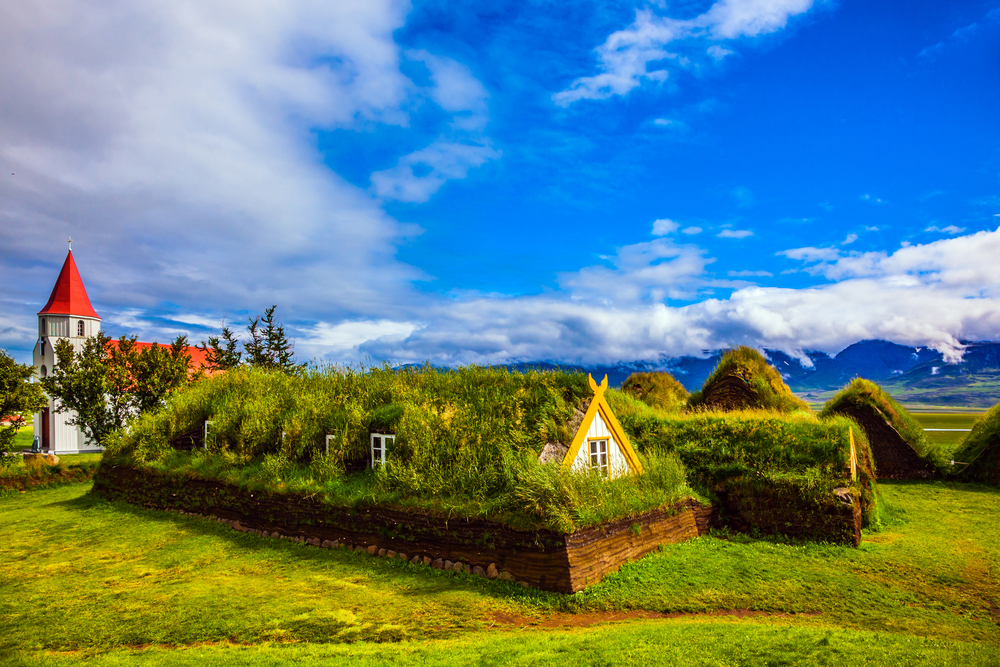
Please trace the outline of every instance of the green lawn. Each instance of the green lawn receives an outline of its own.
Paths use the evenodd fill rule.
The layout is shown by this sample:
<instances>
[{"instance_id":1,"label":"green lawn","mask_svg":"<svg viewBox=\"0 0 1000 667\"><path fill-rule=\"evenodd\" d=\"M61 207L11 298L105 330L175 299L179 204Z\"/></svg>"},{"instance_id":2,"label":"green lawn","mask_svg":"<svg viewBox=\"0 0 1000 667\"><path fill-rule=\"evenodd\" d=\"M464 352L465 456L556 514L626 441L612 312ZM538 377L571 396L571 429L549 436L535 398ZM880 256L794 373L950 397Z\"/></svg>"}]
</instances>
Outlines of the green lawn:
<instances>
[{"instance_id":1,"label":"green lawn","mask_svg":"<svg viewBox=\"0 0 1000 667\"><path fill-rule=\"evenodd\" d=\"M340 663L348 659L357 664L532 664L569 658L589 665L639 661L681 665L829 664L1000 664L1000 584L1000 492L993 488L939 483L882 483L883 492L897 523L878 533L866 535L861 548L705 537L664 548L582 593L564 596L342 551L321 549L244 534L205 520L105 502L86 493L90 485L74 485L0 496L0 647L0 664L64 664L85 657L100 665ZM630 620L621 610L690 615L664 620ZM710 614L745 608L763 615L741 618ZM607 618L626 619L611 625L589 625Z\"/></svg>"},{"instance_id":2,"label":"green lawn","mask_svg":"<svg viewBox=\"0 0 1000 667\"><path fill-rule=\"evenodd\" d=\"M32 423L29 418L26 426L18 430L18 431L15 437L12 449L15 451L22 450L30 450L32 446L34 436Z\"/></svg>"},{"instance_id":3,"label":"green lawn","mask_svg":"<svg viewBox=\"0 0 1000 667\"><path fill-rule=\"evenodd\" d=\"M926 429L971 429L973 425L982 415L983 411L973 412L911 412L912 416ZM968 431L927 431L926 435L930 443L940 445L947 456L951 456L968 434Z\"/></svg>"}]
</instances>

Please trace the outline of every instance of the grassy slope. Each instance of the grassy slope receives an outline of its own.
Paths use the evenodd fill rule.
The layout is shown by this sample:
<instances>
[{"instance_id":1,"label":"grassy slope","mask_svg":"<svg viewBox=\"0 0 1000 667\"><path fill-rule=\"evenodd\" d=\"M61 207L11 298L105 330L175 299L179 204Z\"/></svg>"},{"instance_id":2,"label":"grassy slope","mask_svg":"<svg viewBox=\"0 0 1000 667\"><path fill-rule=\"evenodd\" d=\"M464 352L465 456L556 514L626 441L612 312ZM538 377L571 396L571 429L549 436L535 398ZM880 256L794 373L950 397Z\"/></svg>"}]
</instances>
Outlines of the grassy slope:
<instances>
[{"instance_id":1,"label":"grassy slope","mask_svg":"<svg viewBox=\"0 0 1000 667\"><path fill-rule=\"evenodd\" d=\"M638 658L682 652L675 664L733 664L737 656L756 655L757 665L776 655L803 661L819 652L842 664L861 664L866 655L900 665L907 659L956 660L955 664L995 664L1000 654L958 642L1000 647L1000 632L991 610L1000 605L1000 528L994 518L1000 510L1000 492L992 488L935 483L895 483L881 487L902 522L866 538L861 549L817 544L789 544L741 539L702 538L663 549L578 595L564 596L338 551L324 550L242 534L203 520L112 504L85 494L85 484L5 496L0 502L0 618L7 620L0 642L27 651L113 652L100 664L186 664L199 656L263 664L315 654L331 662L347 656L376 663L397 654L417 656L424 664L467 664L474 660L528 664L572 649L594 664L616 663L624 650ZM822 615L736 621L706 617L623 626L621 633L608 630L498 633L495 613L540 621L551 617L572 624L576 615L614 609L642 609L660 612L704 612L742 608L777 613L818 612ZM223 644L175 652L158 649L137 656L123 649L142 645L191 646L204 642ZM400 641L405 643L383 648L366 642ZM251 648L228 648L230 641L252 644Z\"/></svg>"}]
</instances>

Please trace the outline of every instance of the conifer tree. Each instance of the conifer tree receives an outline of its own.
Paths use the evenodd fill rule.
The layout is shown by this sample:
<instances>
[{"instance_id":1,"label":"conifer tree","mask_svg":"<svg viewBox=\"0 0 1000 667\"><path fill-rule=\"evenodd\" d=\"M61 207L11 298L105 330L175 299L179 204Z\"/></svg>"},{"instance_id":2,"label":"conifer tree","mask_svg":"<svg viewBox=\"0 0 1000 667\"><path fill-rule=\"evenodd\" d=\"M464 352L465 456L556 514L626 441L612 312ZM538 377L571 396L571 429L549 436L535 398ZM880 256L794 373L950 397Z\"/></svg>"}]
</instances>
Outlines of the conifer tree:
<instances>
[{"instance_id":1,"label":"conifer tree","mask_svg":"<svg viewBox=\"0 0 1000 667\"><path fill-rule=\"evenodd\" d=\"M246 355L246 360L251 366L272 370L280 370L290 374L302 367L293 361L293 345L286 336L283 325L274 321L274 313L277 305L271 305L261 317L250 318L248 328L249 339L244 344Z\"/></svg>"}]
</instances>

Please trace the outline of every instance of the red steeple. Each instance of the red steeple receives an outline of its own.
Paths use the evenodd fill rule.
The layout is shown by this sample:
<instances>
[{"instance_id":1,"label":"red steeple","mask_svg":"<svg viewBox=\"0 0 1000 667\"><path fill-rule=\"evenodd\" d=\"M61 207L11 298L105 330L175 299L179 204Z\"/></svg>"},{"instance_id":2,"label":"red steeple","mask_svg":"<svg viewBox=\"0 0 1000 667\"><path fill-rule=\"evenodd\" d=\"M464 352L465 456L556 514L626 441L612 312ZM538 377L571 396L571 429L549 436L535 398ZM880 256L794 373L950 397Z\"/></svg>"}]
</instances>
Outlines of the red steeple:
<instances>
[{"instance_id":1,"label":"red steeple","mask_svg":"<svg viewBox=\"0 0 1000 667\"><path fill-rule=\"evenodd\" d=\"M38 315L48 314L71 315L100 319L90 302L83 283L70 250L47 303Z\"/></svg>"}]
</instances>

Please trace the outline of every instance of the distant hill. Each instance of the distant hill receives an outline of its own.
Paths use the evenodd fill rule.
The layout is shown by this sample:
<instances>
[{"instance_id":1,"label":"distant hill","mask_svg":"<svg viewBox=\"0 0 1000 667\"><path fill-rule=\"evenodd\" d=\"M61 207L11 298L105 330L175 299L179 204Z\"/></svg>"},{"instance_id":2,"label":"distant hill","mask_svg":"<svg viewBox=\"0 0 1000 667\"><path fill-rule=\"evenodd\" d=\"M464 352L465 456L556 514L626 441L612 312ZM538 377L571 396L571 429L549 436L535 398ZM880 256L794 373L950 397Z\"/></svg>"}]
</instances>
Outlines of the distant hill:
<instances>
[{"instance_id":1,"label":"distant hill","mask_svg":"<svg viewBox=\"0 0 1000 667\"><path fill-rule=\"evenodd\" d=\"M781 373L793 391L810 401L824 401L854 377L859 376L878 382L898 400L910 404L953 406L988 407L1000 402L1000 342L968 342L962 361L956 364L947 364L940 353L928 348L915 348L881 340L865 340L851 345L834 356L819 352L807 352L811 367L780 351L764 350L770 361ZM699 389L722 355L721 349L701 357L664 358L656 362L637 362L608 366L581 367L552 364L548 362L523 363L510 366L515 369L538 368L571 368L591 372L598 380L606 373L612 386L618 386L634 371L667 370L690 391Z\"/></svg>"}]
</instances>

